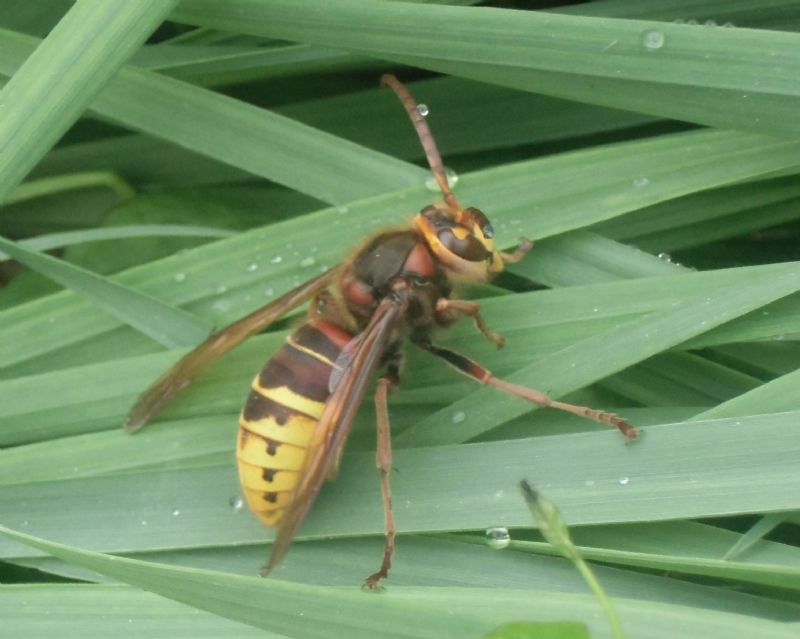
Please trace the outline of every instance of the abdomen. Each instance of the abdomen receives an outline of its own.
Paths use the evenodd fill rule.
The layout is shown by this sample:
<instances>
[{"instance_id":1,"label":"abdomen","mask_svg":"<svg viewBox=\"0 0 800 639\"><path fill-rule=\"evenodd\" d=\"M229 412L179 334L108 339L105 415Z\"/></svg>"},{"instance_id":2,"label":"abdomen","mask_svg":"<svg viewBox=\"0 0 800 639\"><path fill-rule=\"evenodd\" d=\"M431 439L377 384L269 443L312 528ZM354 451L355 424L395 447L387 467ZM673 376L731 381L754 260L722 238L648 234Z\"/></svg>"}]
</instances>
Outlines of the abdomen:
<instances>
[{"instance_id":1,"label":"abdomen","mask_svg":"<svg viewBox=\"0 0 800 639\"><path fill-rule=\"evenodd\" d=\"M307 447L329 395L328 384L333 365L341 350L352 336L337 325L324 320L316 320L302 326L290 335L282 347L268 362L253 382L250 394L240 417L237 447L237 457L240 480L248 506L266 525L273 526L279 523L287 506L291 503L294 488L305 463Z\"/></svg>"}]
</instances>

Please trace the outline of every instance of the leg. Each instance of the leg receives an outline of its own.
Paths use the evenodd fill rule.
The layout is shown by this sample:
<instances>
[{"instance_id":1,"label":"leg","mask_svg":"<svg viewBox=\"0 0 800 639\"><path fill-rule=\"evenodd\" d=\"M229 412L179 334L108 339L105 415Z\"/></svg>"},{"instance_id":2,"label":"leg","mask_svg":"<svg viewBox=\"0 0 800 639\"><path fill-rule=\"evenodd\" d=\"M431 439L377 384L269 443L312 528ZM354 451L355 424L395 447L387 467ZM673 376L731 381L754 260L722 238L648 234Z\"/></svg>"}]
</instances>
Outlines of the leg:
<instances>
[{"instance_id":1,"label":"leg","mask_svg":"<svg viewBox=\"0 0 800 639\"><path fill-rule=\"evenodd\" d=\"M500 255L502 256L504 263L515 263L521 261L533 247L533 243L526 238L521 238L520 243L516 250L512 253L501 252Z\"/></svg>"},{"instance_id":2,"label":"leg","mask_svg":"<svg viewBox=\"0 0 800 639\"><path fill-rule=\"evenodd\" d=\"M387 578L394 549L395 532L389 476L392 461L390 429L387 400L388 392L397 386L397 377L390 372L378 380L375 399L378 432L376 458L376 465L380 471L382 495L384 507L385 521L385 546L383 560L379 570L365 580L363 587L367 589L377 589L382 578Z\"/></svg>"},{"instance_id":3,"label":"leg","mask_svg":"<svg viewBox=\"0 0 800 639\"><path fill-rule=\"evenodd\" d=\"M445 324L455 319L455 313L459 313L472 317L476 327L488 340L492 342L499 348L503 347L504 341L504 337L488 328L483 319L480 313L480 306L477 302L462 300L454 300L446 298L439 298L436 303L436 308L437 318L441 318Z\"/></svg>"},{"instance_id":4,"label":"leg","mask_svg":"<svg viewBox=\"0 0 800 639\"><path fill-rule=\"evenodd\" d=\"M429 342L417 341L418 345L444 360L459 371L482 384L488 385L526 400L543 407L550 407L569 412L587 419L617 427L629 441L637 438L639 432L626 421L615 414L587 407L570 404L553 400L541 392L496 378L487 370L469 358L444 348L438 347Z\"/></svg>"}]
</instances>

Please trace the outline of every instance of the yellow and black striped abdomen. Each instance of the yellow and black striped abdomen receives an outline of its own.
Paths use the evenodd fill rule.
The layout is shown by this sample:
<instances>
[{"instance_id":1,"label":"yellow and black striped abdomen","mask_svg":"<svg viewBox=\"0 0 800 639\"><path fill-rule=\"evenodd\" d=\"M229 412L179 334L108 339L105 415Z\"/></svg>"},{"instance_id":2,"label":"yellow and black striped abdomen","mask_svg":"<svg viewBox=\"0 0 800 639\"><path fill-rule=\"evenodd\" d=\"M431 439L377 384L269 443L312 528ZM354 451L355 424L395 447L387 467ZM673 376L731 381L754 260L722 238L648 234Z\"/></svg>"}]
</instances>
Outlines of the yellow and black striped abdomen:
<instances>
[{"instance_id":1,"label":"yellow and black striped abdomen","mask_svg":"<svg viewBox=\"0 0 800 639\"><path fill-rule=\"evenodd\" d=\"M305 463L307 447L329 395L329 380L334 363L342 349L352 336L337 325L324 320L316 320L302 326L290 335L282 347L268 362L253 382L249 396L240 417L237 456L240 480L248 506L266 524L272 526L278 524L286 507L291 501L294 488Z\"/></svg>"}]
</instances>

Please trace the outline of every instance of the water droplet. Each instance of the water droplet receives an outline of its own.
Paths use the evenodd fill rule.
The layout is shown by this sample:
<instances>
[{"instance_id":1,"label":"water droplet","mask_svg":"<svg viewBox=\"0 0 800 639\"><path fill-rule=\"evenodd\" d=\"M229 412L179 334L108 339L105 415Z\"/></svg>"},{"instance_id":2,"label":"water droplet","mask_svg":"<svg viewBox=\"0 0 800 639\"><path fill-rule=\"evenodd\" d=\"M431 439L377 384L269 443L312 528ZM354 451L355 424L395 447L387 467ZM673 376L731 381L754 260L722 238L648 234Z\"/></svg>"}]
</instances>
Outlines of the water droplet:
<instances>
[{"instance_id":1,"label":"water droplet","mask_svg":"<svg viewBox=\"0 0 800 639\"><path fill-rule=\"evenodd\" d=\"M147 520L142 520L141 522L141 526L147 526L148 524Z\"/></svg>"},{"instance_id":2,"label":"water droplet","mask_svg":"<svg viewBox=\"0 0 800 639\"><path fill-rule=\"evenodd\" d=\"M273 264L277 264L281 263L283 258L281 256L277 255L276 255L269 261Z\"/></svg>"},{"instance_id":3,"label":"water droplet","mask_svg":"<svg viewBox=\"0 0 800 639\"><path fill-rule=\"evenodd\" d=\"M466 415L464 411L459 411L455 413L454 413L452 417L452 423L457 424L461 423L465 420L466 416Z\"/></svg>"},{"instance_id":4,"label":"water droplet","mask_svg":"<svg viewBox=\"0 0 800 639\"><path fill-rule=\"evenodd\" d=\"M172 515L175 516L179 516L180 514L180 510L177 508L176 508L172 510Z\"/></svg>"},{"instance_id":5,"label":"water droplet","mask_svg":"<svg viewBox=\"0 0 800 639\"><path fill-rule=\"evenodd\" d=\"M246 267L246 271L249 272L255 272L258 268L258 264L256 263L251 263Z\"/></svg>"},{"instance_id":6,"label":"water droplet","mask_svg":"<svg viewBox=\"0 0 800 639\"><path fill-rule=\"evenodd\" d=\"M346 206L342 205L336 207L337 212L342 215L346 214L349 212L349 208Z\"/></svg>"},{"instance_id":7,"label":"water droplet","mask_svg":"<svg viewBox=\"0 0 800 639\"><path fill-rule=\"evenodd\" d=\"M599 308L595 307L592 310L593 313L597 313L599 312Z\"/></svg>"},{"instance_id":8,"label":"water droplet","mask_svg":"<svg viewBox=\"0 0 800 639\"><path fill-rule=\"evenodd\" d=\"M704 25L708 27L715 27L718 25L717 24L714 19L709 19L704 22Z\"/></svg>"},{"instance_id":9,"label":"water droplet","mask_svg":"<svg viewBox=\"0 0 800 639\"><path fill-rule=\"evenodd\" d=\"M773 341L781 341L785 339L785 336L783 335L774 335L772 338Z\"/></svg>"},{"instance_id":10,"label":"water droplet","mask_svg":"<svg viewBox=\"0 0 800 639\"><path fill-rule=\"evenodd\" d=\"M735 28L735 24L732 22L729 21L724 23L721 25L725 28Z\"/></svg>"},{"instance_id":11,"label":"water droplet","mask_svg":"<svg viewBox=\"0 0 800 639\"><path fill-rule=\"evenodd\" d=\"M647 186L650 182L648 178L643 176L641 176L634 179L633 182L634 187L641 188Z\"/></svg>"},{"instance_id":12,"label":"water droplet","mask_svg":"<svg viewBox=\"0 0 800 639\"><path fill-rule=\"evenodd\" d=\"M459 177L455 171L448 167L444 167L444 170L448 185L452 189L454 189L459 179ZM434 176L430 175L426 180L425 184L427 189L434 192L438 192L439 188L438 184Z\"/></svg>"},{"instance_id":13,"label":"water droplet","mask_svg":"<svg viewBox=\"0 0 800 639\"><path fill-rule=\"evenodd\" d=\"M230 507L236 512L241 511L244 505L244 499L239 495L230 498L229 503Z\"/></svg>"},{"instance_id":14,"label":"water droplet","mask_svg":"<svg viewBox=\"0 0 800 639\"><path fill-rule=\"evenodd\" d=\"M422 103L421 103L416 106L417 110L422 117L427 117L429 114L429 108L426 104Z\"/></svg>"},{"instance_id":15,"label":"water droplet","mask_svg":"<svg viewBox=\"0 0 800 639\"><path fill-rule=\"evenodd\" d=\"M301 260L300 265L302 267L309 267L314 265L316 260L313 256L308 256Z\"/></svg>"},{"instance_id":16,"label":"water droplet","mask_svg":"<svg viewBox=\"0 0 800 639\"><path fill-rule=\"evenodd\" d=\"M214 302L212 306L213 310L220 313L228 311L231 307L231 301L224 299L219 299Z\"/></svg>"},{"instance_id":17,"label":"water droplet","mask_svg":"<svg viewBox=\"0 0 800 639\"><path fill-rule=\"evenodd\" d=\"M663 47L665 40L664 34L662 32L655 30L647 30L642 35L642 41L645 48L649 50L657 50Z\"/></svg>"},{"instance_id":18,"label":"water droplet","mask_svg":"<svg viewBox=\"0 0 800 639\"><path fill-rule=\"evenodd\" d=\"M595 481L593 480L586 480L585 482L585 486L590 487L594 486L595 485Z\"/></svg>"},{"instance_id":19,"label":"water droplet","mask_svg":"<svg viewBox=\"0 0 800 639\"><path fill-rule=\"evenodd\" d=\"M219 285L215 290L215 294L224 294L227 290L227 286L223 285Z\"/></svg>"},{"instance_id":20,"label":"water droplet","mask_svg":"<svg viewBox=\"0 0 800 639\"><path fill-rule=\"evenodd\" d=\"M173 278L175 282L179 283L185 281L186 279L186 274L184 273L176 273Z\"/></svg>"},{"instance_id":21,"label":"water droplet","mask_svg":"<svg viewBox=\"0 0 800 639\"><path fill-rule=\"evenodd\" d=\"M665 252L660 252L657 257L661 260L667 262L671 262L671 255Z\"/></svg>"},{"instance_id":22,"label":"water droplet","mask_svg":"<svg viewBox=\"0 0 800 639\"><path fill-rule=\"evenodd\" d=\"M673 23L678 24L684 24L685 22L685 20L681 18L677 18L673 20Z\"/></svg>"},{"instance_id":23,"label":"water droplet","mask_svg":"<svg viewBox=\"0 0 800 639\"><path fill-rule=\"evenodd\" d=\"M274 293L274 289L271 287L267 287L264 291L264 295L267 297L271 297Z\"/></svg>"},{"instance_id":24,"label":"water droplet","mask_svg":"<svg viewBox=\"0 0 800 639\"><path fill-rule=\"evenodd\" d=\"M626 476L619 479L619 484L624 486L625 485L629 484L630 478Z\"/></svg>"},{"instance_id":25,"label":"water droplet","mask_svg":"<svg viewBox=\"0 0 800 639\"><path fill-rule=\"evenodd\" d=\"M485 535L486 542L489 547L493 549L498 550L506 548L510 545L511 539L507 528L503 527L493 527L486 530Z\"/></svg>"},{"instance_id":26,"label":"water droplet","mask_svg":"<svg viewBox=\"0 0 800 639\"><path fill-rule=\"evenodd\" d=\"M29 521L27 520L23 520L20 522L20 526L24 528L29 526Z\"/></svg>"},{"instance_id":27,"label":"water droplet","mask_svg":"<svg viewBox=\"0 0 800 639\"><path fill-rule=\"evenodd\" d=\"M699 24L697 19L691 18L686 20L686 24L689 25L697 25Z\"/></svg>"}]
</instances>

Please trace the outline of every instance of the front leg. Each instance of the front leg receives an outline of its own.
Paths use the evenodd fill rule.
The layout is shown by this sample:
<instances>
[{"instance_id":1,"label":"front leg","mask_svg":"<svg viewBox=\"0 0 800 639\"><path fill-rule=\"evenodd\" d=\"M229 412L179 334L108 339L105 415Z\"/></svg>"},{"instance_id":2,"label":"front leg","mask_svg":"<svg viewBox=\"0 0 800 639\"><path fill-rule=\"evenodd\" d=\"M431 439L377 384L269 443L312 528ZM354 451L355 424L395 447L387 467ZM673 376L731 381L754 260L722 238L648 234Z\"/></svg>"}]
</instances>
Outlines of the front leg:
<instances>
[{"instance_id":1,"label":"front leg","mask_svg":"<svg viewBox=\"0 0 800 639\"><path fill-rule=\"evenodd\" d=\"M499 379L493 376L490 371L471 359L453 351L434 345L427 338L415 340L415 344L441 358L457 370L482 384L492 386L502 391L516 396L543 407L550 407L572 413L587 419L617 427L628 440L633 440L637 438L639 432L625 420L613 413L553 400L539 391Z\"/></svg>"},{"instance_id":2,"label":"front leg","mask_svg":"<svg viewBox=\"0 0 800 639\"><path fill-rule=\"evenodd\" d=\"M441 324L448 324L456 319L456 313L462 314L472 317L476 327L486 338L500 348L504 345L504 340L503 336L489 329L482 317L480 313L480 304L474 301L460 300L454 300L442 297L438 299L436 303L435 310L437 321Z\"/></svg>"}]
</instances>

